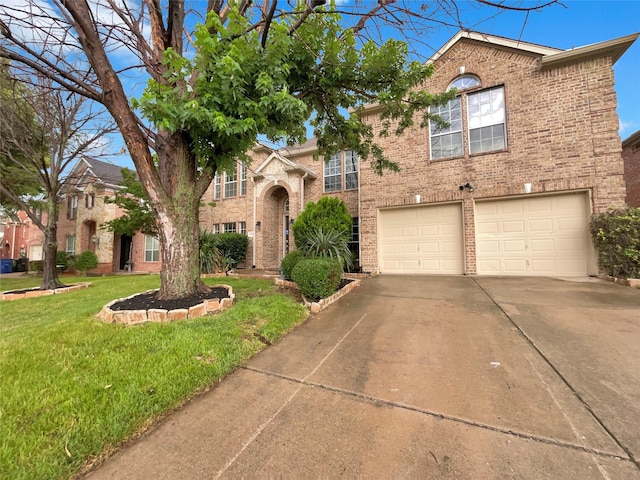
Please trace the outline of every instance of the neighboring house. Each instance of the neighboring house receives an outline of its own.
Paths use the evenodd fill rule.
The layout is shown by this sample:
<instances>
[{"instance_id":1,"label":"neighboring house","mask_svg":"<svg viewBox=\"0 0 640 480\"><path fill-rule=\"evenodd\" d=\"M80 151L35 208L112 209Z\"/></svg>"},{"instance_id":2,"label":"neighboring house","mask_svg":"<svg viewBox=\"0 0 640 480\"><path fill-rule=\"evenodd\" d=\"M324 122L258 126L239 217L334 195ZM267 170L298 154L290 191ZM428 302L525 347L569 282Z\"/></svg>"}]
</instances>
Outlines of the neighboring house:
<instances>
[{"instance_id":1,"label":"neighboring house","mask_svg":"<svg viewBox=\"0 0 640 480\"><path fill-rule=\"evenodd\" d=\"M622 155L624 163L624 177L626 184L627 191L626 202L628 206L636 207L640 207L640 129L622 142Z\"/></svg>"},{"instance_id":2,"label":"neighboring house","mask_svg":"<svg viewBox=\"0 0 640 480\"><path fill-rule=\"evenodd\" d=\"M102 227L104 223L119 216L123 213L117 205L104 203L104 197L113 197L122 180L121 167L93 159L83 158L74 166L67 179L60 204L60 212L58 224L58 249L63 250L72 255L77 255L86 250L92 250L97 254L99 264L97 271L103 273L122 271L151 272L159 272L161 268L157 238L139 233L133 236L121 235L108 231Z\"/></svg>"},{"instance_id":3,"label":"neighboring house","mask_svg":"<svg viewBox=\"0 0 640 480\"><path fill-rule=\"evenodd\" d=\"M251 169L238 165L236 170L218 175L204 198L200 216L202 228L216 232L246 232L251 239L246 265L273 269L293 246L290 225L308 201L316 201L323 193L344 199L354 220L352 248L359 252L359 265L366 272L422 274L539 275L578 276L597 273L597 264L587 228L590 214L624 206L626 193L612 66L637 38L638 34L566 51L475 32L459 32L431 58L436 71L424 87L435 92L454 87L460 92L454 100L435 110L450 123L449 129L415 128L398 137L380 139L386 155L401 166L401 171L378 176L349 152L342 152L324 162L314 161L315 142L275 152L261 147L253 150ZM364 114L377 132L381 127L379 113L373 105Z\"/></svg>"},{"instance_id":4,"label":"neighboring house","mask_svg":"<svg viewBox=\"0 0 640 480\"><path fill-rule=\"evenodd\" d=\"M1 257L7 259L17 259L22 257L26 257L30 260L42 260L43 252L44 234L31 220L24 211L18 211L16 215L9 217L3 219L2 252ZM41 216L41 220L46 221L46 214L36 210L36 215Z\"/></svg>"}]
</instances>

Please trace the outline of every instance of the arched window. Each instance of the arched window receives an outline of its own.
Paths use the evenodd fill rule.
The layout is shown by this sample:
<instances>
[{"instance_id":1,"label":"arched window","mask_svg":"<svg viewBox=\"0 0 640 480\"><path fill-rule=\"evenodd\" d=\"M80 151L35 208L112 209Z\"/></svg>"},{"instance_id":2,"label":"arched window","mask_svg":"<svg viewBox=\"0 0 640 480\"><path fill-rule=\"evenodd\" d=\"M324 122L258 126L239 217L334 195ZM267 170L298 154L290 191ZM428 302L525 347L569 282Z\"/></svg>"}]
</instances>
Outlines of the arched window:
<instances>
[{"instance_id":1,"label":"arched window","mask_svg":"<svg viewBox=\"0 0 640 480\"><path fill-rule=\"evenodd\" d=\"M479 86L481 85L479 78L474 75L462 75L457 78L448 86L447 91L451 90L451 89L455 88L460 91Z\"/></svg>"}]
</instances>

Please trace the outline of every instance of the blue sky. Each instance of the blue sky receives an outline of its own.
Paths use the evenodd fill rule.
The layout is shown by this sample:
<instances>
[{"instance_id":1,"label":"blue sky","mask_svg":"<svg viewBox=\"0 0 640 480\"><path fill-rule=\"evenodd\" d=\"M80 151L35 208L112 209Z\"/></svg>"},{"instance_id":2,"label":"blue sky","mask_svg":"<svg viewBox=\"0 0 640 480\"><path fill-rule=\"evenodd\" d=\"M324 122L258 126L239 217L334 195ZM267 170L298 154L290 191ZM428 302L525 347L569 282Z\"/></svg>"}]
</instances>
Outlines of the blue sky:
<instances>
[{"instance_id":1,"label":"blue sky","mask_svg":"<svg viewBox=\"0 0 640 480\"><path fill-rule=\"evenodd\" d=\"M568 49L605 41L640 32L640 0L564 0L562 5L552 5L540 11L527 14L523 12L499 11L495 7L481 6L475 1L457 0L460 15L466 28L484 33L491 34L556 48ZM614 67L621 139L624 140L640 128L640 39L638 39L618 61ZM421 47L421 58L428 58L459 30L455 27L437 27L423 41L425 46ZM125 155L110 160L114 163L132 168L132 162ZM521 0L519 5L529 7L546 2L544 0ZM398 0L409 6L415 1L417 7L428 0ZM115 151L119 150L123 144L118 138L113 145ZM341 0L340 4L346 7L352 0Z\"/></svg>"}]
</instances>

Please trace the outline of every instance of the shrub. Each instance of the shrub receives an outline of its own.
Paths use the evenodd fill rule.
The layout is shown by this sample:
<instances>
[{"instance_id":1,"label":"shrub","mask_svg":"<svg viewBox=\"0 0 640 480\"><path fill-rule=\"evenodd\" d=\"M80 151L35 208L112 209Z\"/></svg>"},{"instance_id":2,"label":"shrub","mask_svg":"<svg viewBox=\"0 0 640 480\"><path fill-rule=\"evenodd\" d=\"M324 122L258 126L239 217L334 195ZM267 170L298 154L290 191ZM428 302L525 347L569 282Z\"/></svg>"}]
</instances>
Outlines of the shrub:
<instances>
[{"instance_id":1,"label":"shrub","mask_svg":"<svg viewBox=\"0 0 640 480\"><path fill-rule=\"evenodd\" d=\"M296 283L306 298L315 301L333 294L337 289L340 283L342 272L342 265L338 262L325 258L305 258L298 261L292 271L292 278Z\"/></svg>"},{"instance_id":2,"label":"shrub","mask_svg":"<svg viewBox=\"0 0 640 480\"><path fill-rule=\"evenodd\" d=\"M69 255L66 251L56 251L56 266L60 266L60 270L64 272L69 269L69 267L73 266L73 257Z\"/></svg>"},{"instance_id":3,"label":"shrub","mask_svg":"<svg viewBox=\"0 0 640 480\"><path fill-rule=\"evenodd\" d=\"M29 270L33 272L42 272L43 270L43 263L42 259L37 261L30 261L29 264Z\"/></svg>"},{"instance_id":4,"label":"shrub","mask_svg":"<svg viewBox=\"0 0 640 480\"><path fill-rule=\"evenodd\" d=\"M200 269L201 273L212 273L226 271L227 268L223 269L224 265L222 252L217 247L217 242L216 235L207 231L200 231L200 250L199 254L200 264Z\"/></svg>"},{"instance_id":5,"label":"shrub","mask_svg":"<svg viewBox=\"0 0 640 480\"><path fill-rule=\"evenodd\" d=\"M598 253L600 266L609 274L616 277L636 278L640 277L640 208L629 207L625 209L612 211L592 216L590 224L590 230L594 245Z\"/></svg>"},{"instance_id":6,"label":"shrub","mask_svg":"<svg viewBox=\"0 0 640 480\"><path fill-rule=\"evenodd\" d=\"M292 279L292 270L301 259L305 258L305 253L301 250L293 250L284 256L281 262L281 270L282 276L286 279Z\"/></svg>"},{"instance_id":7,"label":"shrub","mask_svg":"<svg viewBox=\"0 0 640 480\"><path fill-rule=\"evenodd\" d=\"M225 260L233 266L239 263L245 262L248 245L248 235L237 233L222 233L220 234L216 234L216 246L221 252Z\"/></svg>"},{"instance_id":8,"label":"shrub","mask_svg":"<svg viewBox=\"0 0 640 480\"><path fill-rule=\"evenodd\" d=\"M76 268L80 271L84 273L89 270L98 267L98 260L97 256L94 252L90 250L86 250L76 257Z\"/></svg>"},{"instance_id":9,"label":"shrub","mask_svg":"<svg viewBox=\"0 0 640 480\"><path fill-rule=\"evenodd\" d=\"M306 244L301 248L308 257L325 258L335 260L347 269L353 268L353 255L349 248L348 242L343 235L332 229L326 229L321 226L312 230L308 236Z\"/></svg>"},{"instance_id":10,"label":"shrub","mask_svg":"<svg viewBox=\"0 0 640 480\"><path fill-rule=\"evenodd\" d=\"M307 203L304 209L295 221L292 227L294 235L295 244L298 249L302 249L307 244L309 237L316 228L323 228L325 231L334 230L348 242L351 237L351 232L352 220L345 203L341 200L335 197L322 196L317 203L311 202Z\"/></svg>"}]
</instances>

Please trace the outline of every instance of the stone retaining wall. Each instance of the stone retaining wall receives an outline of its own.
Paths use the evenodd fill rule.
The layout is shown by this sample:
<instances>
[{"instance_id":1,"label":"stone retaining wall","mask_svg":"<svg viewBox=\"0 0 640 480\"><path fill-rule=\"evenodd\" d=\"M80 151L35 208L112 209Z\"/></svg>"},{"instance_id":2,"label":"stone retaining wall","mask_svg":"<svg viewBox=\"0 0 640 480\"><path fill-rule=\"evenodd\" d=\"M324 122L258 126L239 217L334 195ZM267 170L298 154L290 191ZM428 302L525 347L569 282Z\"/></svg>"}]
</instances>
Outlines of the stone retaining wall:
<instances>
[{"instance_id":1,"label":"stone retaining wall","mask_svg":"<svg viewBox=\"0 0 640 480\"><path fill-rule=\"evenodd\" d=\"M90 283L82 283L56 289L43 290L35 289L27 291L23 293L11 293L3 292L0 296L0 301L11 301L25 298L29 298L53 295L67 293L69 292L87 288L92 285Z\"/></svg>"}]
</instances>

